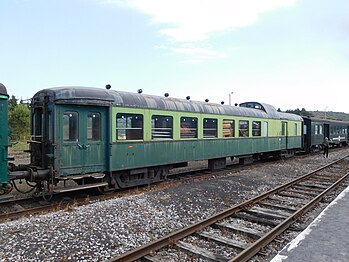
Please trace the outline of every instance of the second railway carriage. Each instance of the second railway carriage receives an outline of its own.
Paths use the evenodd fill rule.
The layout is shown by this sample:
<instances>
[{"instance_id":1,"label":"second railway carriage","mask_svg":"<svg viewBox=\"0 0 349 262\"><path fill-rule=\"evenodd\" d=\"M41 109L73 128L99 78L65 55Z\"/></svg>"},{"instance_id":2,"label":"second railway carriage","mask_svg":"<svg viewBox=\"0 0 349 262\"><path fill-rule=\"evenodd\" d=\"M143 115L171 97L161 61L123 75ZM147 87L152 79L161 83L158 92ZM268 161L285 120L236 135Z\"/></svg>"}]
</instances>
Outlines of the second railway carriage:
<instances>
[{"instance_id":1,"label":"second railway carriage","mask_svg":"<svg viewBox=\"0 0 349 262\"><path fill-rule=\"evenodd\" d=\"M309 117L303 117L304 121L304 148L306 152L310 152L322 149L322 144L326 136L329 140L330 146L344 146L348 145L348 133L349 123L344 121L326 119L322 119Z\"/></svg>"},{"instance_id":2,"label":"second railway carriage","mask_svg":"<svg viewBox=\"0 0 349 262\"><path fill-rule=\"evenodd\" d=\"M96 88L76 87L59 87L41 90L33 97L31 107L32 138L30 142L31 164L25 168L30 174L30 180L37 181L42 180L53 186L60 181L73 180L80 185L72 188L66 187L58 191L98 186L107 189L122 188L159 181L166 178L170 169L186 165L187 161L208 160L209 168L213 169L225 167L227 157L239 157L242 163L250 161L254 158L292 154L303 146L302 131L303 119L296 115L278 112L270 105L255 102L243 103L238 106L231 106L180 99Z\"/></svg>"}]
</instances>

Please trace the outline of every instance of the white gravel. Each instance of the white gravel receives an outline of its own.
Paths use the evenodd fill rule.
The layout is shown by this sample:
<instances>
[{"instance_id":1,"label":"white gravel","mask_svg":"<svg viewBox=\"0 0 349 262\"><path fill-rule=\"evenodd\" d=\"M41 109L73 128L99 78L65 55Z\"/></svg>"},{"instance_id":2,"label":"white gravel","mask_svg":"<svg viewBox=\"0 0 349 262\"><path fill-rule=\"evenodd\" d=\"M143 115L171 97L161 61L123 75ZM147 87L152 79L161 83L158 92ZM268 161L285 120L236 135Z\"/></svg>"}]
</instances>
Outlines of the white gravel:
<instances>
[{"instance_id":1,"label":"white gravel","mask_svg":"<svg viewBox=\"0 0 349 262\"><path fill-rule=\"evenodd\" d=\"M280 162L270 162L266 166L259 164L254 165L243 171L228 171L227 175L193 183L176 186L157 192L149 192L138 195L97 202L63 211L26 218L0 224L0 261L103 261L165 235L175 230L191 224L253 196L266 191L294 178L305 174L316 166L322 165L340 157L344 152L349 153L349 148L344 151L338 152L330 152L330 159L324 159L318 155L301 158L295 158Z\"/></svg>"},{"instance_id":2,"label":"white gravel","mask_svg":"<svg viewBox=\"0 0 349 262\"><path fill-rule=\"evenodd\" d=\"M108 258L113 255L122 253L128 250L157 238L183 226L182 218L177 214L174 206L160 206L146 195L142 195L93 203L85 206L77 207L68 212L64 211L28 218L1 224L0 229L1 234L0 239L1 246L0 255L2 261L55 261L59 260L90 261L98 261ZM164 226L164 221L169 224Z\"/></svg>"}]
</instances>

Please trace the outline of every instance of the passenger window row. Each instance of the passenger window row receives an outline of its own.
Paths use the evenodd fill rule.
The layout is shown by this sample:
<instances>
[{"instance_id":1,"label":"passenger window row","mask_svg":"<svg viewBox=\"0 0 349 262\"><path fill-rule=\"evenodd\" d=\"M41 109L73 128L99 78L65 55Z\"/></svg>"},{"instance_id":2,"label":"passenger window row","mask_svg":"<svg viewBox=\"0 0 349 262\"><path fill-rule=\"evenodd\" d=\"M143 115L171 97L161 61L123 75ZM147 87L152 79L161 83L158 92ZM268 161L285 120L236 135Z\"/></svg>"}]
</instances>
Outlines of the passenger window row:
<instances>
[{"instance_id":1,"label":"passenger window row","mask_svg":"<svg viewBox=\"0 0 349 262\"><path fill-rule=\"evenodd\" d=\"M347 134L347 129L343 127L337 126L333 126L335 127L331 127L330 129L330 133L331 135L344 134L342 135Z\"/></svg>"},{"instance_id":2,"label":"passenger window row","mask_svg":"<svg viewBox=\"0 0 349 262\"><path fill-rule=\"evenodd\" d=\"M117 140L143 140L144 119L142 114L136 114L118 113L116 116L116 136ZM174 136L173 131L173 116L157 115L153 115L151 119L152 140L161 139L173 139ZM180 117L180 138L187 139L198 138L198 118L194 117ZM214 118L204 118L202 123L203 131L203 138L218 138L218 119ZM223 137L227 138L231 137L235 137L235 120L227 119L222 120ZM244 120L239 120L238 125L239 137L249 137L249 129L250 121ZM261 121L252 121L252 137L261 136ZM267 122L265 122L266 127L267 129Z\"/></svg>"}]
</instances>

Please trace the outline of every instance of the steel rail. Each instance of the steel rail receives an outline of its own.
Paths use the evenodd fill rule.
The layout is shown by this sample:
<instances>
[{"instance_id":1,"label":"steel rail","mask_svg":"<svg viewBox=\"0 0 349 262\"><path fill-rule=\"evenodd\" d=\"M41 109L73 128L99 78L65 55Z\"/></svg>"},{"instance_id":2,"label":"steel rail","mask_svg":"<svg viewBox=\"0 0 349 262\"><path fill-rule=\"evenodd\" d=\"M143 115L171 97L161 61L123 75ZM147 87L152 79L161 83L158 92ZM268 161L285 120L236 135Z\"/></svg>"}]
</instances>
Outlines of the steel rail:
<instances>
[{"instance_id":1,"label":"steel rail","mask_svg":"<svg viewBox=\"0 0 349 262\"><path fill-rule=\"evenodd\" d=\"M13 219L30 214L38 213L42 212L46 212L54 210L65 204L67 205L69 203L64 203L60 202L62 203L58 203L47 205L35 207L13 212L5 213L0 214L0 222L11 219Z\"/></svg>"},{"instance_id":2,"label":"steel rail","mask_svg":"<svg viewBox=\"0 0 349 262\"><path fill-rule=\"evenodd\" d=\"M159 239L142 246L116 257L109 260L111 262L129 262L134 261L143 257L149 254L153 251L158 250L169 245L173 244L179 240L184 238L206 227L234 214L248 206L260 201L293 185L300 181L305 179L328 167L337 163L343 160L349 156L349 155L343 157L317 169L306 174L287 183L266 192L231 208L223 211L206 219L169 234ZM247 255L247 252L243 253ZM231 261L237 261L236 259Z\"/></svg>"},{"instance_id":3,"label":"steel rail","mask_svg":"<svg viewBox=\"0 0 349 262\"><path fill-rule=\"evenodd\" d=\"M324 196L325 195L338 186L341 182L349 177L349 173L348 173L340 179L327 189L320 194L303 207L289 217L264 236L259 239L241 252L235 257L228 262L242 262L246 261L255 255L264 247L272 241L279 235L283 232L302 215L312 208L316 204L321 201Z\"/></svg>"}]
</instances>

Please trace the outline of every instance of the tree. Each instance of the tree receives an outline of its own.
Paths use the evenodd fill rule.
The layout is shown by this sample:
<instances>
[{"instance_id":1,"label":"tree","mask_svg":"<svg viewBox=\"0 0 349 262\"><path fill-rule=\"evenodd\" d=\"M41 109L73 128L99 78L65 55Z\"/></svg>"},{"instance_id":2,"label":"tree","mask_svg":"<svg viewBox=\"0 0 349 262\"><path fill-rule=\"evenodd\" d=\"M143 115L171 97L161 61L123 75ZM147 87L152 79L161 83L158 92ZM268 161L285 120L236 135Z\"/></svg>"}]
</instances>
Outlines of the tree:
<instances>
[{"instance_id":1,"label":"tree","mask_svg":"<svg viewBox=\"0 0 349 262\"><path fill-rule=\"evenodd\" d=\"M28 104L16 104L13 108L13 103L9 112L9 126L11 130L13 135L18 136L20 140L24 140L29 138L30 132L30 111L27 105Z\"/></svg>"},{"instance_id":2,"label":"tree","mask_svg":"<svg viewBox=\"0 0 349 262\"><path fill-rule=\"evenodd\" d=\"M313 116L311 112L306 111L305 107L304 109L303 107L301 110L298 108L294 110L286 110L287 113L291 113L296 114L302 116L306 116L310 117Z\"/></svg>"},{"instance_id":3,"label":"tree","mask_svg":"<svg viewBox=\"0 0 349 262\"><path fill-rule=\"evenodd\" d=\"M12 111L18 104L18 100L13 94L10 99L9 97L8 103L9 107L9 111Z\"/></svg>"}]
</instances>

